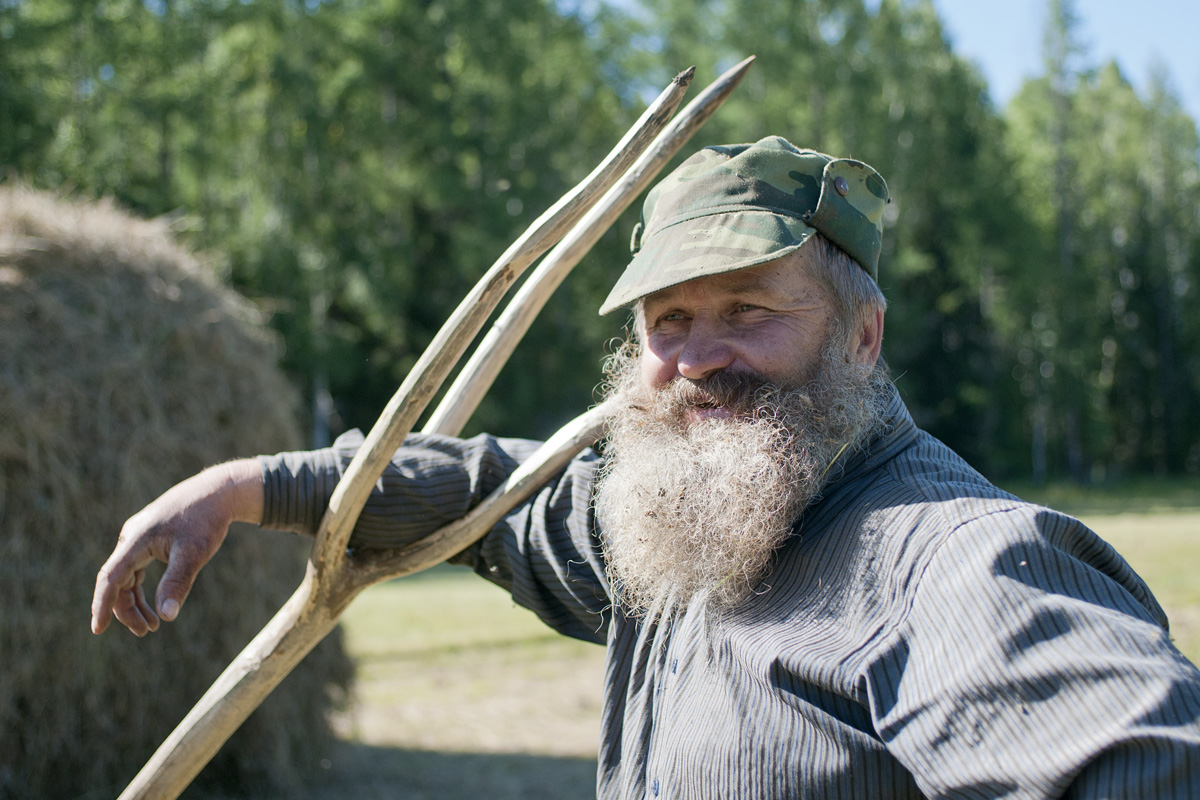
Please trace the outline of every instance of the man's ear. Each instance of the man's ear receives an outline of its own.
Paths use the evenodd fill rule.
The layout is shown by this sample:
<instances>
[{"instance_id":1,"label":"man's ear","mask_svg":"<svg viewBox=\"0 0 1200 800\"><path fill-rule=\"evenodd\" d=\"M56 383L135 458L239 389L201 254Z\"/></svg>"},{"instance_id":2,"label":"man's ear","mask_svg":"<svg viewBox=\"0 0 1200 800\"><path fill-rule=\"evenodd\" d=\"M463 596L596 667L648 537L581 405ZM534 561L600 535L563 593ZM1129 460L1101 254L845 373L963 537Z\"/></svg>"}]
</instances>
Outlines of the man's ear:
<instances>
[{"instance_id":1,"label":"man's ear","mask_svg":"<svg viewBox=\"0 0 1200 800\"><path fill-rule=\"evenodd\" d=\"M851 357L857 363L869 366L874 366L880 356L884 325L884 310L877 310L872 314L867 316L858 332L857 343L852 342L852 350Z\"/></svg>"}]
</instances>

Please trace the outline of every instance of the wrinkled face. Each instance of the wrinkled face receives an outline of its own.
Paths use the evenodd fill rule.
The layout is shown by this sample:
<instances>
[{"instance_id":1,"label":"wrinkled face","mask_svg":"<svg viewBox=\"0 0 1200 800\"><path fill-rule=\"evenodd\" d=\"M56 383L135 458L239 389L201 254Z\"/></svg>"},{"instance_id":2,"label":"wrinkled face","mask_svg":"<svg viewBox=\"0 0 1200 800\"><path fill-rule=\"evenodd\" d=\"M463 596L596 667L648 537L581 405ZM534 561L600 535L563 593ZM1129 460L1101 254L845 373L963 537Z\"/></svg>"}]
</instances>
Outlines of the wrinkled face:
<instances>
[{"instance_id":1,"label":"wrinkled face","mask_svg":"<svg viewBox=\"0 0 1200 800\"><path fill-rule=\"evenodd\" d=\"M693 280L647 296L639 307L638 339L612 355L606 367L611 381L606 394L614 406L595 504L609 577L621 607L633 613L657 614L669 602L686 604L703 595L714 609L729 609L758 591L776 550L790 537L794 521L821 490L831 467L846 450L852 453L880 426L888 400L886 370L875 369L884 325L882 308L845 327L822 286L810 276L801 251L761 266Z\"/></svg>"},{"instance_id":2,"label":"wrinkled face","mask_svg":"<svg viewBox=\"0 0 1200 800\"><path fill-rule=\"evenodd\" d=\"M836 315L822 288L808 276L798 260L803 256L797 252L774 262L728 273L703 277L654 293L643 300L644 327L638 332L641 340L640 373L643 386L657 390L679 377L697 380L725 370L735 373L752 373L780 385L804 385L817 375L822 349L828 339ZM694 410L695 418L729 416L729 409L718 406Z\"/></svg>"}]
</instances>

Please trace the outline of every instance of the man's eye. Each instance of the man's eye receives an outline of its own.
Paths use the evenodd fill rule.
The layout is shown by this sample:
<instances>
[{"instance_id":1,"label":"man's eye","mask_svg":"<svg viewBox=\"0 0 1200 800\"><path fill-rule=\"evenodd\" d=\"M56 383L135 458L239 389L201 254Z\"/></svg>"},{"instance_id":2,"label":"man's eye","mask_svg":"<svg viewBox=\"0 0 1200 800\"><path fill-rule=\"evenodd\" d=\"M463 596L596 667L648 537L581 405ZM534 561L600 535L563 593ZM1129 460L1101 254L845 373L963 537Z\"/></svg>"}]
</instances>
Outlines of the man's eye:
<instances>
[{"instance_id":1,"label":"man's eye","mask_svg":"<svg viewBox=\"0 0 1200 800\"><path fill-rule=\"evenodd\" d=\"M761 307L751 304L741 304L736 307L737 312L745 312L757 310Z\"/></svg>"}]
</instances>

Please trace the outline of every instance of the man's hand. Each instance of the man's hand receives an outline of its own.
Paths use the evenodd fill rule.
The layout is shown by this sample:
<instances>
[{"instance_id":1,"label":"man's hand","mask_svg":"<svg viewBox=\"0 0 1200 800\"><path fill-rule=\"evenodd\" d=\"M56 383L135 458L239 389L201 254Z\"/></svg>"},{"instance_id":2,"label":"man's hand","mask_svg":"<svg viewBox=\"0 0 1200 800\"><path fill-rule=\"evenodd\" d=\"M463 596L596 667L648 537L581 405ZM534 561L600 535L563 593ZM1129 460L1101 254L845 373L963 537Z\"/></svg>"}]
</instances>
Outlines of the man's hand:
<instances>
[{"instance_id":1,"label":"man's hand","mask_svg":"<svg viewBox=\"0 0 1200 800\"><path fill-rule=\"evenodd\" d=\"M93 633L102 634L114 616L139 638L159 627L159 616L169 621L176 618L199 571L220 548L232 521L260 523L263 511L263 493L260 467L255 459L244 459L212 467L178 484L129 519L122 528L116 548L98 574L91 610ZM147 602L143 588L146 566L156 559L168 564L156 591L157 615Z\"/></svg>"}]
</instances>

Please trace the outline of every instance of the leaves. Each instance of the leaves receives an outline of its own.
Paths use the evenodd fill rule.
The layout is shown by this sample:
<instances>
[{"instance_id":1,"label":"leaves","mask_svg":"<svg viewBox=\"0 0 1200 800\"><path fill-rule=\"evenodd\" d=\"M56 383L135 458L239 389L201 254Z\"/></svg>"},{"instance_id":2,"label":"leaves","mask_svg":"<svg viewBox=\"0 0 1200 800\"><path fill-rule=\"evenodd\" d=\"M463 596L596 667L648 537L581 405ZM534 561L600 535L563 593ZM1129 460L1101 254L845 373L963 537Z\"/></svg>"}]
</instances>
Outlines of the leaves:
<instances>
[{"instance_id":1,"label":"leaves","mask_svg":"<svg viewBox=\"0 0 1200 800\"><path fill-rule=\"evenodd\" d=\"M686 66L696 64L701 84L750 53L759 57L748 79L696 140L696 146L782 135L800 145L864 159L885 174L892 194L880 275L890 304L885 351L905 398L922 424L992 476L1068 474L1085 481L1131 471L1183 472L1200 470L1200 435L1185 424L1200 413L1200 320L1188 310L1199 284L1197 130L1173 98L1165 76L1141 97L1113 65L1092 65L1076 40L1071 3L1055 0L1048 18L1045 76L1029 80L1007 109L996 110L976 69L955 54L930 3L812 0L790 4L753 0L604 4L509 0L41 0L0 3L0 167L39 185L112 196L143 214L177 214L197 246L223 253L230 280L269 311L288 342L287 365L331 427L368 426L461 295L527 223L591 168L641 109L644 97ZM593 313L627 258L629 219L609 234L551 302L469 428L541 437L592 401L604 344L624 323Z\"/></svg>"}]
</instances>

